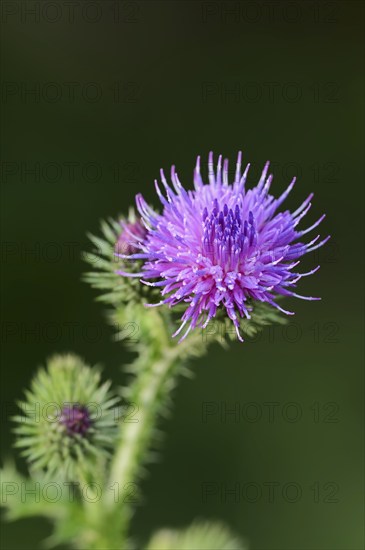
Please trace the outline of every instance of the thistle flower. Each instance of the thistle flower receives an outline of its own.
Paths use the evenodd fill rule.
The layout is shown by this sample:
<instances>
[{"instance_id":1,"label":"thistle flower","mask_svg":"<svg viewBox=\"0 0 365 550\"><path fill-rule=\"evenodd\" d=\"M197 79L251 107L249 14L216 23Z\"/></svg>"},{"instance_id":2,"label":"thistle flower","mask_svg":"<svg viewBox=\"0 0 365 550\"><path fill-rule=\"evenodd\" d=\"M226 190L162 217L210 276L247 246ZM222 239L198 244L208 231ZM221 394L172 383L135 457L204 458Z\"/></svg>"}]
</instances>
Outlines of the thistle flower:
<instances>
[{"instance_id":1,"label":"thistle flower","mask_svg":"<svg viewBox=\"0 0 365 550\"><path fill-rule=\"evenodd\" d=\"M32 382L30 391L26 391L26 400L18 403L22 413L14 418L17 424L15 432L18 436L16 446L21 448L33 471L45 473L47 477L73 481L87 478L96 465L100 465L107 456L109 447L113 446L116 436L116 423L113 406L119 401L119 397L113 397L109 391L110 383L106 382L102 384L100 380L100 372L85 365L81 359L73 355L53 357L48 363L47 369L41 369Z\"/></svg>"},{"instance_id":2,"label":"thistle flower","mask_svg":"<svg viewBox=\"0 0 365 550\"><path fill-rule=\"evenodd\" d=\"M187 324L187 329L181 340L196 326L205 327L222 309L233 322L238 338L242 341L240 330L241 319L250 319L255 302L267 304L290 316L294 313L282 308L276 301L279 296L292 296L308 300L320 299L302 296L293 291L301 278L316 272L319 266L307 273L300 273L295 270L301 256L324 245L330 237L318 242L319 235L308 243L301 242L302 237L318 226L323 219L324 214L312 226L298 231L297 226L310 208L313 194L309 195L295 212L277 211L294 187L295 177L284 193L276 200L269 192L273 176L268 174L269 163L266 164L256 188L246 190L245 185L249 166L241 173L242 155L240 151L237 161L233 184L228 184L228 159L224 161L222 170L222 155L218 160L216 172L213 163L213 153L209 154L208 171L209 184L204 184L200 171L200 157L198 157L194 174L194 190L186 191L180 182L174 166L170 169L173 188L168 185L162 169L160 174L165 195L155 180L156 191L163 207L161 214L155 212L139 193L136 198L136 204L147 232L143 240L137 237L133 240L133 247L139 249L137 253L120 255L122 259L143 261L141 269L138 273L118 272L121 276L140 277L142 283L161 289L162 301L148 306L167 304L170 308L182 303L187 303L180 328L173 335L178 335Z\"/></svg>"}]
</instances>

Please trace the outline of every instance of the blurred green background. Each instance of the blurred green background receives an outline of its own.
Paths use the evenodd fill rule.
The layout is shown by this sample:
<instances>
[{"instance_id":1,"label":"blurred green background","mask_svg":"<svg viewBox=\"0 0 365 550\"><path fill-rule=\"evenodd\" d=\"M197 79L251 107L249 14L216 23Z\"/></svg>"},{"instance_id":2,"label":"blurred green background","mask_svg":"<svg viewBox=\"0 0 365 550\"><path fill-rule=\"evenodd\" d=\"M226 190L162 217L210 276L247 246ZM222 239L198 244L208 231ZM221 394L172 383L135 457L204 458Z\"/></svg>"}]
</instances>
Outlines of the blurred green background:
<instances>
[{"instance_id":1,"label":"blurred green background","mask_svg":"<svg viewBox=\"0 0 365 550\"><path fill-rule=\"evenodd\" d=\"M301 283L300 294L322 295L322 302L290 302L297 313L287 329L267 330L256 343L235 344L229 353L215 344L208 356L194 363L195 380L182 380L174 394L173 416L162 423L167 435L158 464L153 465L143 485L144 500L133 521L133 533L145 540L156 527L188 525L194 518L221 519L248 541L252 550L353 550L363 548L363 214L363 83L363 3L355 1L233 2L61 2L2 2L2 104L3 115L2 214L2 420L3 457L11 453L12 435L6 412L28 384L37 366L53 353L73 350L91 363L103 363L106 375L121 382L120 366L129 358L124 346L111 341L113 331L105 323L105 311L94 301L95 293L79 280L86 268L79 255L87 246L86 231L98 232L99 219L125 213L139 190L157 207L153 183L160 168L176 164L181 180L190 187L196 154L205 159L210 149L228 156L233 164L239 148L253 165L249 182L254 185L266 159L273 161L274 193L279 195L294 174L299 181L286 206L297 207L312 190L316 195L307 225L324 211L328 214L320 232L334 236L327 247L303 262L308 270L321 262L319 273ZM41 520L2 525L2 546L7 549L36 548L51 529Z\"/></svg>"}]
</instances>

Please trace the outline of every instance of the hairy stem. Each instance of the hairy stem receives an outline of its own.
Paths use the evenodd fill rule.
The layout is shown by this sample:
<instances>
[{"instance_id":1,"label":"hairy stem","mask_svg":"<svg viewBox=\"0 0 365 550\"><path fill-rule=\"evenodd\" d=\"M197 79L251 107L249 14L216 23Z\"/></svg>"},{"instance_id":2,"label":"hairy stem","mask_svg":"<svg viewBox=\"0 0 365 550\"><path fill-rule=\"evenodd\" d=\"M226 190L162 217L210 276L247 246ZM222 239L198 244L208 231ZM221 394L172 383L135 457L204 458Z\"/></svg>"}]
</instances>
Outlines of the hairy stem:
<instances>
[{"instance_id":1,"label":"hairy stem","mask_svg":"<svg viewBox=\"0 0 365 550\"><path fill-rule=\"evenodd\" d=\"M158 413L156 405L164 406L164 387L168 378L173 375L173 366L176 364L177 350L173 348L169 348L164 355L147 370L141 373L135 383L137 387L136 398L136 403L138 410L136 421L132 422L122 423L121 427L122 433L121 443L116 452L112 463L109 481L110 486L116 482L126 484L134 481L139 466L138 461L138 457L144 453L149 442L149 430L153 431L155 422L155 417ZM108 502L111 503L114 499L112 492L108 492Z\"/></svg>"},{"instance_id":2,"label":"hairy stem","mask_svg":"<svg viewBox=\"0 0 365 550\"><path fill-rule=\"evenodd\" d=\"M137 408L134 417L121 422L120 427L120 437L111 464L106 490L104 494L103 505L105 512L112 523L116 522L115 529L122 536L122 548L127 547L126 539L131 518L136 499L135 495L141 468L148 458L156 431L157 420L167 408L171 392L175 384L176 378L181 369L183 358L190 354L192 346L192 340L187 340L180 344L174 343L169 335L169 329L160 316L155 316L153 324L153 329L150 323L149 339L140 350L140 355L132 366L135 377L127 392L128 402Z\"/></svg>"}]
</instances>

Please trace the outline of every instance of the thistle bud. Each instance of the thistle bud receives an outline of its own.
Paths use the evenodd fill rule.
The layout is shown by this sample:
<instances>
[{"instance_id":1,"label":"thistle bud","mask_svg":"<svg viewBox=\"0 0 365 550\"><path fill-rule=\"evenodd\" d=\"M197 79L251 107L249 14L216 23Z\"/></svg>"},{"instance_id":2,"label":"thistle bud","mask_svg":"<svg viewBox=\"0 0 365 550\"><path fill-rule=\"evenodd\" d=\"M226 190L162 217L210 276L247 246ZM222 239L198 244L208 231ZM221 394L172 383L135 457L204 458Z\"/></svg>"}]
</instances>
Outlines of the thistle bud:
<instances>
[{"instance_id":1,"label":"thistle bud","mask_svg":"<svg viewBox=\"0 0 365 550\"><path fill-rule=\"evenodd\" d=\"M81 359L74 355L55 356L48 361L47 368L39 370L32 382L30 390L25 392L27 400L17 403L22 413L14 418L17 424L15 431L18 437L16 446L22 448L22 454L27 460L32 471L44 473L48 478L72 481L88 478L95 470L95 466L103 464L108 456L108 451L115 443L117 432L115 407L120 399L110 394L110 382L101 383L100 373L97 369L86 366Z\"/></svg>"},{"instance_id":2,"label":"thistle bud","mask_svg":"<svg viewBox=\"0 0 365 550\"><path fill-rule=\"evenodd\" d=\"M120 254L131 255L139 250L139 243L143 240L146 233L146 230L139 220L132 222L121 222L122 230L116 244L116 252Z\"/></svg>"}]
</instances>

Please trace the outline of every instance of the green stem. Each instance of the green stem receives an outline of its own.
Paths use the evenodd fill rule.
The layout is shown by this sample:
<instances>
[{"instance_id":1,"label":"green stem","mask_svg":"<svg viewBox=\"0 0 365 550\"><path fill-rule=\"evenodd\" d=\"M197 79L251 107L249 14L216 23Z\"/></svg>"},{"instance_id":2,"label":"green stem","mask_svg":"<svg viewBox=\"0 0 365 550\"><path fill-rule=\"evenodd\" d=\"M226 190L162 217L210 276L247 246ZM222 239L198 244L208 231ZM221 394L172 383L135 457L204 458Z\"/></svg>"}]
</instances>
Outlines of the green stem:
<instances>
[{"instance_id":1,"label":"green stem","mask_svg":"<svg viewBox=\"0 0 365 550\"><path fill-rule=\"evenodd\" d=\"M159 316L154 317L153 330L150 324L149 340L141 349L141 354L133 364L133 369L136 374L133 382L128 391L128 401L137 407L134 421L125 421L120 423L120 438L111 463L110 472L102 504L107 518L109 527L121 541L122 549L127 547L126 539L135 501L132 496L136 489L141 467L148 457L148 453L156 431L157 420L166 407L183 359L191 350L192 342L187 340L180 344L171 341L168 328Z\"/></svg>"},{"instance_id":2,"label":"green stem","mask_svg":"<svg viewBox=\"0 0 365 550\"><path fill-rule=\"evenodd\" d=\"M134 380L123 389L123 395L129 404L135 407L135 414L120 420L119 435L107 475L101 499L96 506L100 519L93 518L91 528L93 535L89 535L89 548L114 548L125 549L129 547L129 526L136 503L136 491L142 467L148 461L150 449L156 439L156 424L162 413L166 410L177 375L181 372L183 364L188 357L201 355L207 348L198 331L179 344L170 336L173 331L171 318L168 311L163 312L152 309L147 310L142 304L133 303L129 306L124 304L116 309L113 315L113 320L117 326L124 327L132 317L138 329L139 340L134 350L139 354L129 369L134 375Z\"/></svg>"},{"instance_id":3,"label":"green stem","mask_svg":"<svg viewBox=\"0 0 365 550\"><path fill-rule=\"evenodd\" d=\"M147 449L150 439L147 435L152 435L159 408L164 405L164 387L172 375L178 354L178 349L168 348L163 356L158 360L147 370L141 373L135 382L136 387L136 403L138 410L136 422L128 422L121 425L122 436L120 445L117 449L112 462L109 483L111 487L115 482L125 485L134 481L140 465L138 459ZM110 505L114 504L115 496L111 490L107 495L106 503Z\"/></svg>"}]
</instances>

